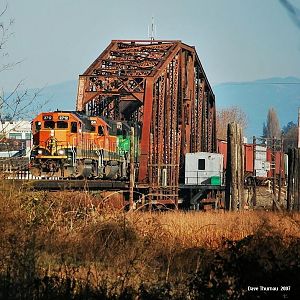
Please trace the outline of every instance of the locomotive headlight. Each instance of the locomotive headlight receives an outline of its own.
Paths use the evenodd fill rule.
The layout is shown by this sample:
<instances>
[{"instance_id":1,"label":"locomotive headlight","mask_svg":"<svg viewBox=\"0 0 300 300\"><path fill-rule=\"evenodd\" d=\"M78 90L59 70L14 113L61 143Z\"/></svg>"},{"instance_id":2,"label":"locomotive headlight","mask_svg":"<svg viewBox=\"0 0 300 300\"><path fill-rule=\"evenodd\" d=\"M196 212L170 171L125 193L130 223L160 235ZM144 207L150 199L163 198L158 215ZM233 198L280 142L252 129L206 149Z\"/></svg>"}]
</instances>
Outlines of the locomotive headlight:
<instances>
[{"instance_id":1,"label":"locomotive headlight","mask_svg":"<svg viewBox=\"0 0 300 300\"><path fill-rule=\"evenodd\" d=\"M60 155L64 155L65 154L65 150L64 149L60 149L59 151L58 149L58 154Z\"/></svg>"},{"instance_id":2,"label":"locomotive headlight","mask_svg":"<svg viewBox=\"0 0 300 300\"><path fill-rule=\"evenodd\" d=\"M40 148L38 151L38 154L42 154L43 152Z\"/></svg>"}]
</instances>

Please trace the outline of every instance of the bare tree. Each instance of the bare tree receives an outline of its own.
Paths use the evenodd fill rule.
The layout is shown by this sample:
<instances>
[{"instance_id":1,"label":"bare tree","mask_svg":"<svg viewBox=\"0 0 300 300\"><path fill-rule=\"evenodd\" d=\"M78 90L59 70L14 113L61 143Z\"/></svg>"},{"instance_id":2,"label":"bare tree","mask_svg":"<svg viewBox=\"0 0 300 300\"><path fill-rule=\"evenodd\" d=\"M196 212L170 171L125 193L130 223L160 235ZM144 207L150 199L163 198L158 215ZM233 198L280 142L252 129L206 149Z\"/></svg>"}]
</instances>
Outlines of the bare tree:
<instances>
[{"instance_id":1,"label":"bare tree","mask_svg":"<svg viewBox=\"0 0 300 300\"><path fill-rule=\"evenodd\" d=\"M14 62L10 62L8 59L9 59L9 54L6 50L6 45L11 37L13 36L12 27L14 23L14 19L10 19L7 21L4 20L4 17L7 11L8 7L8 5L7 5L2 9L2 11L0 7L0 55L1 59L0 66L0 72L7 70L11 70L14 66L20 63L21 61Z\"/></svg>"},{"instance_id":2,"label":"bare tree","mask_svg":"<svg viewBox=\"0 0 300 300\"><path fill-rule=\"evenodd\" d=\"M273 138L280 139L281 135L281 131L279 121L275 109L271 107L268 111L267 120L263 128L263 136L266 138Z\"/></svg>"},{"instance_id":3,"label":"bare tree","mask_svg":"<svg viewBox=\"0 0 300 300\"><path fill-rule=\"evenodd\" d=\"M0 131L0 136L2 139L3 145L8 145L6 151L11 151L11 148L7 142L5 137L8 133L8 126L9 122L5 123L7 121L31 119L36 111L40 110L44 104L39 105L38 100L41 89L35 91L30 93L23 86L25 81L20 80L10 92L7 92L7 88L4 86L0 86L0 121L2 124ZM14 19L7 19L8 5L4 6L2 9L0 5L0 85L1 83L1 77L4 77L6 72L13 70L16 65L21 63L22 60L12 62L7 49L8 44L13 35L13 30Z\"/></svg>"},{"instance_id":4,"label":"bare tree","mask_svg":"<svg viewBox=\"0 0 300 300\"><path fill-rule=\"evenodd\" d=\"M40 110L44 103L40 106L38 102L37 104L38 97L42 89L38 89L31 93L23 87L24 83L24 80L20 80L12 90L8 93L4 86L0 86L0 122L8 118L12 119L16 119L20 118L24 119L27 118L32 119L33 110ZM8 9L8 5L6 5L1 11L0 7L0 83L1 81L1 76L5 76L5 71L13 69L16 65L21 63L22 59L15 62L10 62L9 54L6 48L7 44L9 40L13 35L12 27L14 23L14 19L6 20L5 15Z\"/></svg>"},{"instance_id":5,"label":"bare tree","mask_svg":"<svg viewBox=\"0 0 300 300\"><path fill-rule=\"evenodd\" d=\"M234 122L238 123L244 131L247 127L248 123L246 114L240 108L236 106L232 106L234 107L230 107L218 110L217 115L216 121L217 129L217 138L221 140L226 140L227 136L227 125L233 122Z\"/></svg>"}]
</instances>

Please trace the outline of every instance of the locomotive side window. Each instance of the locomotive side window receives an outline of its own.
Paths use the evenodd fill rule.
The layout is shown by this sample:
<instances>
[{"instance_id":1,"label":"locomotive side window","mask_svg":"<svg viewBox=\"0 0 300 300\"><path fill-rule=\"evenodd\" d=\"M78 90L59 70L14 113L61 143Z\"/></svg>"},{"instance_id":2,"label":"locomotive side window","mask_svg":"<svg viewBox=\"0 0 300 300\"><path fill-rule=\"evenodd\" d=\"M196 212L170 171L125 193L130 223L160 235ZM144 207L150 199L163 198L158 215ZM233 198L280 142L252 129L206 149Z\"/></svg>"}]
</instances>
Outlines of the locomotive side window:
<instances>
[{"instance_id":1,"label":"locomotive side window","mask_svg":"<svg viewBox=\"0 0 300 300\"><path fill-rule=\"evenodd\" d=\"M40 131L41 127L41 122L40 121L36 121L35 124L35 129L36 131Z\"/></svg>"},{"instance_id":2,"label":"locomotive side window","mask_svg":"<svg viewBox=\"0 0 300 300\"><path fill-rule=\"evenodd\" d=\"M104 130L103 126L98 126L98 135L103 136L104 134Z\"/></svg>"},{"instance_id":3,"label":"locomotive side window","mask_svg":"<svg viewBox=\"0 0 300 300\"><path fill-rule=\"evenodd\" d=\"M57 124L57 128L61 128L59 129L64 128L68 128L68 123L65 121L58 121Z\"/></svg>"},{"instance_id":4,"label":"locomotive side window","mask_svg":"<svg viewBox=\"0 0 300 300\"><path fill-rule=\"evenodd\" d=\"M44 128L48 128L53 129L55 128L55 122L53 121L45 121L44 124Z\"/></svg>"},{"instance_id":5,"label":"locomotive side window","mask_svg":"<svg viewBox=\"0 0 300 300\"><path fill-rule=\"evenodd\" d=\"M71 122L71 133L77 133L77 122Z\"/></svg>"}]
</instances>

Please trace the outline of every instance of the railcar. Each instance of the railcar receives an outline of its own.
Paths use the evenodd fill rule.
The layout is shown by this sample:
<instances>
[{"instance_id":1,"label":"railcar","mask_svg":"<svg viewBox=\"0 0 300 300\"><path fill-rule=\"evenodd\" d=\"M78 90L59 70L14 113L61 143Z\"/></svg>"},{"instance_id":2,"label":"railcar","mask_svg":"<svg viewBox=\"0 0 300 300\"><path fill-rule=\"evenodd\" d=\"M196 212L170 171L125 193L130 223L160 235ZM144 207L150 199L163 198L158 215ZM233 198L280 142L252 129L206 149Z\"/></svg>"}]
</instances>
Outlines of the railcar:
<instances>
[{"instance_id":1,"label":"railcar","mask_svg":"<svg viewBox=\"0 0 300 300\"><path fill-rule=\"evenodd\" d=\"M277 149L273 150L269 147L264 144L260 145L258 144L252 145L254 144L243 143L244 159L244 173L245 183L252 184L255 177L256 181L256 184L263 184L267 181L271 180L274 176L278 182L280 177L282 181L287 178L288 170L288 159L287 155L281 149ZM218 140L218 152L223 155L224 159L224 170L226 170L227 158L227 142L225 141Z\"/></svg>"},{"instance_id":2,"label":"railcar","mask_svg":"<svg viewBox=\"0 0 300 300\"><path fill-rule=\"evenodd\" d=\"M96 116L88 116L83 113L72 111L41 112L32 122L33 146L30 156L30 171L33 176L51 177L56 176L62 178L83 178L124 179L128 177L128 171L130 148L130 127L125 122L109 121Z\"/></svg>"}]
</instances>

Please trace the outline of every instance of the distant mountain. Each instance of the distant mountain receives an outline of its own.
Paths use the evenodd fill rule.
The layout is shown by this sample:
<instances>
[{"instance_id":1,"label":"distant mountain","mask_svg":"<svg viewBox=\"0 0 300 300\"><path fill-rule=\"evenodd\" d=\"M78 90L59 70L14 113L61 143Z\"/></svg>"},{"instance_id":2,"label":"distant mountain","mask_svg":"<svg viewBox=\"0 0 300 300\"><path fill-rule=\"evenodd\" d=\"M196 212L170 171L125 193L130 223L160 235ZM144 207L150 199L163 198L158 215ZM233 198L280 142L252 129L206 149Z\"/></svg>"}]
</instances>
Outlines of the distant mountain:
<instances>
[{"instance_id":1,"label":"distant mountain","mask_svg":"<svg viewBox=\"0 0 300 300\"><path fill-rule=\"evenodd\" d=\"M30 88L25 90L20 88L12 92L5 92L3 106L1 107L4 118L25 119L30 120L42 111L58 110L75 110L77 93L77 81L73 80L38 88Z\"/></svg>"},{"instance_id":2,"label":"distant mountain","mask_svg":"<svg viewBox=\"0 0 300 300\"><path fill-rule=\"evenodd\" d=\"M231 82L214 85L213 90L216 96L217 109L233 106L239 106L245 112L248 117L248 127L245 134L250 137L253 135L261 136L263 124L266 120L268 109L274 106L279 118L281 127L285 125L290 121L296 122L297 118L297 111L300 106L300 78L291 77L283 78L276 77L248 82ZM41 110L75 110L77 91L77 81L73 80L53 85L50 85L40 90L38 98L40 103L47 103L42 106ZM33 94L37 89L30 89L28 94Z\"/></svg>"},{"instance_id":3,"label":"distant mountain","mask_svg":"<svg viewBox=\"0 0 300 300\"><path fill-rule=\"evenodd\" d=\"M275 77L266 79L247 82L231 82L215 85L213 88L216 98L217 108L223 108L231 106L238 106L245 112L248 118L248 122L249 126L245 132L247 136L262 135L263 124L266 120L269 107L274 107L277 113L281 127L292 121L296 123L297 117L298 107L300 107L300 78L290 77L283 78Z\"/></svg>"},{"instance_id":4,"label":"distant mountain","mask_svg":"<svg viewBox=\"0 0 300 300\"><path fill-rule=\"evenodd\" d=\"M38 96L40 104L46 102L43 106L43 110L57 110L55 109L64 110L75 110L76 105L77 89L77 80L71 80L73 81L68 81L53 85L50 85L40 89ZM30 89L28 92L32 94L37 89Z\"/></svg>"}]
</instances>

